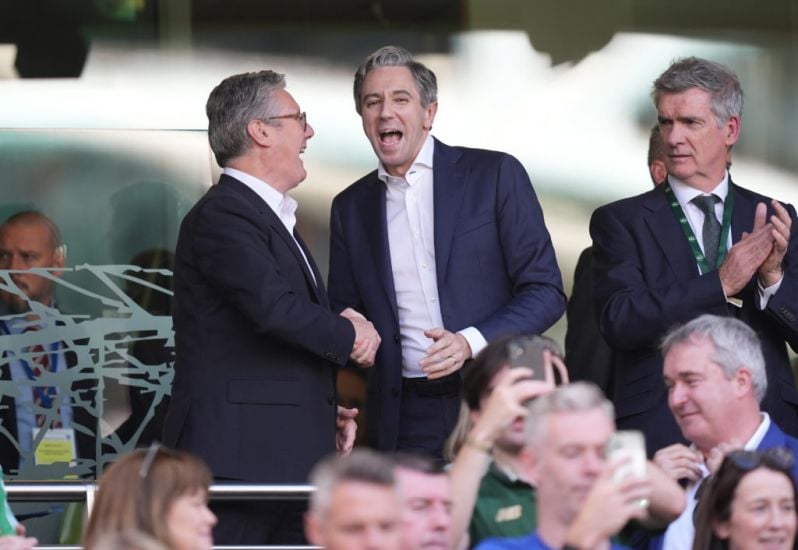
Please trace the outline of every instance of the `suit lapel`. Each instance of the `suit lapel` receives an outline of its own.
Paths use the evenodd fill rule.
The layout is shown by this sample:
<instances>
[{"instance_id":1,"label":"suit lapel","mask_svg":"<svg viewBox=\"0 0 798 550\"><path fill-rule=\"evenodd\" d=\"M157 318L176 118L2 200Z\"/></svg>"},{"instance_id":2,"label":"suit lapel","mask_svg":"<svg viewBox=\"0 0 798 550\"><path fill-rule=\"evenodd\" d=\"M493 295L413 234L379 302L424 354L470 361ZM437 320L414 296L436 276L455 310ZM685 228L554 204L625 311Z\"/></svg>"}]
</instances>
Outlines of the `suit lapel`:
<instances>
[{"instance_id":1,"label":"suit lapel","mask_svg":"<svg viewBox=\"0 0 798 550\"><path fill-rule=\"evenodd\" d=\"M646 222L653 237L674 272L677 279L682 281L694 278L698 275L698 269L692 252L680 225L669 204L662 188L658 188L648 194L643 206L651 212L646 218Z\"/></svg>"},{"instance_id":2,"label":"suit lapel","mask_svg":"<svg viewBox=\"0 0 798 550\"><path fill-rule=\"evenodd\" d=\"M297 243L277 215L261 197L246 185L234 178L223 174L219 182L245 197L246 201L255 206L266 226L266 229L275 233L282 239L299 264L309 287L316 298L320 301L318 289L307 264L312 261L310 254L306 251L308 262L306 262ZM320 276L317 281L321 282Z\"/></svg>"},{"instance_id":3,"label":"suit lapel","mask_svg":"<svg viewBox=\"0 0 798 550\"><path fill-rule=\"evenodd\" d=\"M375 172L365 188L361 196L358 210L363 220L363 235L368 241L378 278L382 285L388 301L391 305L394 315L398 319L395 288L393 278L387 229L385 185L377 176Z\"/></svg>"},{"instance_id":4,"label":"suit lapel","mask_svg":"<svg viewBox=\"0 0 798 550\"><path fill-rule=\"evenodd\" d=\"M307 263L309 263L315 278L315 285L312 279L308 280L309 286L316 297L319 303L329 308L329 302L323 282L322 278L314 259L309 249L299 233L295 229L294 234L295 239L304 252L307 259ZM307 270L304 270L305 274L307 279Z\"/></svg>"},{"instance_id":5,"label":"suit lapel","mask_svg":"<svg viewBox=\"0 0 798 550\"><path fill-rule=\"evenodd\" d=\"M752 230L756 204L749 199L730 179L729 188L729 193L734 193L732 219L731 229L732 235L732 242L735 243L741 240L743 232L749 232Z\"/></svg>"},{"instance_id":6,"label":"suit lapel","mask_svg":"<svg viewBox=\"0 0 798 550\"><path fill-rule=\"evenodd\" d=\"M449 258L452 246L456 224L461 207L468 175L466 168L457 163L462 153L435 140L433 163L433 184L434 236L435 256L437 276L439 285L446 279Z\"/></svg>"}]
</instances>

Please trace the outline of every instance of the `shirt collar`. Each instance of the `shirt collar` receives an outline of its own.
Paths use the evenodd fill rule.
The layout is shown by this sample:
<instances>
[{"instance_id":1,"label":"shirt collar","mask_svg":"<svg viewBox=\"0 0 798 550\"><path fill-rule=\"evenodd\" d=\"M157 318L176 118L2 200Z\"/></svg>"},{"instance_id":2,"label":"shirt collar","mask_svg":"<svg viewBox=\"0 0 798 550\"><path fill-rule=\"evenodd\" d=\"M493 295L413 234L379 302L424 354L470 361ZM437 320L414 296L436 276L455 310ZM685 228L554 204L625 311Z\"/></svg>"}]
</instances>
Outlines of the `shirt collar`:
<instances>
[{"instance_id":1,"label":"shirt collar","mask_svg":"<svg viewBox=\"0 0 798 550\"><path fill-rule=\"evenodd\" d=\"M279 215L285 209L291 211L296 209L296 201L280 192L266 182L249 174L233 168L225 167L223 171L226 174L238 180L252 190L265 201L272 210Z\"/></svg>"},{"instance_id":2,"label":"shirt collar","mask_svg":"<svg viewBox=\"0 0 798 550\"><path fill-rule=\"evenodd\" d=\"M692 187L671 175L668 176L668 181L677 199L682 206L688 204L691 200L697 196L705 194L713 194L719 197L724 204L729 188L729 180L728 171L724 171L724 176L717 186L708 193L705 193Z\"/></svg>"},{"instance_id":3,"label":"shirt collar","mask_svg":"<svg viewBox=\"0 0 798 550\"><path fill-rule=\"evenodd\" d=\"M771 424L771 420L767 412L761 412L762 420L759 426L745 445L745 450L754 450L758 448L764 438L765 434L770 428Z\"/></svg>"},{"instance_id":4,"label":"shirt collar","mask_svg":"<svg viewBox=\"0 0 798 550\"><path fill-rule=\"evenodd\" d=\"M431 134L428 134L426 139L408 172L412 171L415 168L423 168L429 170L433 168L434 146L434 139ZM378 169L378 178L382 181L387 183L389 179L394 177L389 174L382 163L383 162L379 162Z\"/></svg>"}]
</instances>

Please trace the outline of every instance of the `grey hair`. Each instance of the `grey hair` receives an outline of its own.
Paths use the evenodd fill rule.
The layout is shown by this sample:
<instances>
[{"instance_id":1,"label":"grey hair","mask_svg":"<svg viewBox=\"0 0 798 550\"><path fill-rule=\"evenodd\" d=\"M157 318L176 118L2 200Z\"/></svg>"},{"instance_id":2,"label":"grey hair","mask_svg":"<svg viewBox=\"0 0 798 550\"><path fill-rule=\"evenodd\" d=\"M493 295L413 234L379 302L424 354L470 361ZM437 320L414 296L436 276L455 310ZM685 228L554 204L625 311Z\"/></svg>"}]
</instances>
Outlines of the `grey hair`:
<instances>
[{"instance_id":1,"label":"grey hair","mask_svg":"<svg viewBox=\"0 0 798 550\"><path fill-rule=\"evenodd\" d=\"M525 423L525 432L528 445L534 448L545 446L546 428L546 421L548 416L555 413L582 412L599 409L614 423L614 408L612 404L595 384L587 382L576 382L559 386L549 393L535 398L528 406L528 413Z\"/></svg>"},{"instance_id":2,"label":"grey hair","mask_svg":"<svg viewBox=\"0 0 798 550\"><path fill-rule=\"evenodd\" d=\"M712 361L721 367L726 378L731 379L742 367L750 371L755 398L761 403L767 389L767 380L764 357L761 347L761 341L755 332L743 322L735 318L704 314L683 325L671 330L662 341L661 348L664 357L675 346L707 339L713 344L715 351L711 357Z\"/></svg>"},{"instance_id":3,"label":"grey hair","mask_svg":"<svg viewBox=\"0 0 798 550\"><path fill-rule=\"evenodd\" d=\"M272 99L273 93L277 90L285 88L285 75L269 70L260 71L234 75L225 79L212 90L206 104L206 113L209 121L208 134L210 145L218 164L223 167L232 159L244 154L248 150L250 143L247 134L247 125L252 120L267 120L275 114Z\"/></svg>"},{"instance_id":4,"label":"grey hair","mask_svg":"<svg viewBox=\"0 0 798 550\"><path fill-rule=\"evenodd\" d=\"M437 100L437 80L435 74L430 69L420 62L415 60L407 50L397 46L385 46L367 56L359 66L354 75L354 98L356 111L360 116L363 86L366 77L371 70L382 67L408 67L415 81L420 97L421 105L425 108Z\"/></svg>"},{"instance_id":5,"label":"grey hair","mask_svg":"<svg viewBox=\"0 0 798 550\"><path fill-rule=\"evenodd\" d=\"M316 491L311 495L309 510L311 514L320 519L325 518L329 511L333 492L339 484L346 482L358 482L371 484L391 489L395 489L394 463L387 457L369 449L356 449L348 456L340 456L332 455L324 459L315 466L310 475L310 483L316 486Z\"/></svg>"},{"instance_id":6,"label":"grey hair","mask_svg":"<svg viewBox=\"0 0 798 550\"><path fill-rule=\"evenodd\" d=\"M737 75L730 69L718 63L695 57L689 57L676 60L654 82L651 94L654 104L658 107L661 96L666 93L678 93L686 91L692 88L698 88L710 94L711 98L711 109L715 117L717 126L721 127L732 117L742 118L743 104L743 92Z\"/></svg>"}]
</instances>

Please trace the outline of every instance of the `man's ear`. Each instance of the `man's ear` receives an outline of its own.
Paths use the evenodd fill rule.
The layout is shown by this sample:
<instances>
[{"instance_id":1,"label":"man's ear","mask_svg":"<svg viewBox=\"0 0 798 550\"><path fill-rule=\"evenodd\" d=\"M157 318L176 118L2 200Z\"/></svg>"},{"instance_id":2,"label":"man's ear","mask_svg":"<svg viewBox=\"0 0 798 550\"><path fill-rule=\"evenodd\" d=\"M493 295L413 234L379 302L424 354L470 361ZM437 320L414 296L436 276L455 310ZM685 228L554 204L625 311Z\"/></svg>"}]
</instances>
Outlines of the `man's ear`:
<instances>
[{"instance_id":1,"label":"man's ear","mask_svg":"<svg viewBox=\"0 0 798 550\"><path fill-rule=\"evenodd\" d=\"M754 392L753 385L753 379L752 374L748 368L742 367L737 370L734 376L735 388L739 395L743 395L750 391L752 393Z\"/></svg>"},{"instance_id":2,"label":"man's ear","mask_svg":"<svg viewBox=\"0 0 798 550\"><path fill-rule=\"evenodd\" d=\"M423 125L422 126L425 130L429 131L432 129L435 116L437 112L438 105L437 101L432 102L425 108Z\"/></svg>"},{"instance_id":3,"label":"man's ear","mask_svg":"<svg viewBox=\"0 0 798 550\"><path fill-rule=\"evenodd\" d=\"M304 513L304 528L306 537L309 543L314 546L323 546L319 527L317 519L309 512Z\"/></svg>"},{"instance_id":4,"label":"man's ear","mask_svg":"<svg viewBox=\"0 0 798 550\"><path fill-rule=\"evenodd\" d=\"M538 454L535 450L528 446L524 446L519 453L519 465L527 481L535 487L537 487L540 477L540 463L538 459Z\"/></svg>"},{"instance_id":5,"label":"man's ear","mask_svg":"<svg viewBox=\"0 0 798 550\"><path fill-rule=\"evenodd\" d=\"M737 116L731 116L727 121L724 128L726 133L725 138L726 147L730 147L736 143L739 138L741 125L741 119Z\"/></svg>"},{"instance_id":6,"label":"man's ear","mask_svg":"<svg viewBox=\"0 0 798 550\"><path fill-rule=\"evenodd\" d=\"M266 147L270 146L273 135L272 136L274 128L263 121L258 119L252 119L247 125L247 134L253 142L261 146Z\"/></svg>"},{"instance_id":7,"label":"man's ear","mask_svg":"<svg viewBox=\"0 0 798 550\"><path fill-rule=\"evenodd\" d=\"M57 268L61 268L65 267L66 263L67 245L62 243L56 247L53 256L53 267ZM58 271L52 271L51 273L56 276L60 277L64 272L60 270Z\"/></svg>"}]
</instances>

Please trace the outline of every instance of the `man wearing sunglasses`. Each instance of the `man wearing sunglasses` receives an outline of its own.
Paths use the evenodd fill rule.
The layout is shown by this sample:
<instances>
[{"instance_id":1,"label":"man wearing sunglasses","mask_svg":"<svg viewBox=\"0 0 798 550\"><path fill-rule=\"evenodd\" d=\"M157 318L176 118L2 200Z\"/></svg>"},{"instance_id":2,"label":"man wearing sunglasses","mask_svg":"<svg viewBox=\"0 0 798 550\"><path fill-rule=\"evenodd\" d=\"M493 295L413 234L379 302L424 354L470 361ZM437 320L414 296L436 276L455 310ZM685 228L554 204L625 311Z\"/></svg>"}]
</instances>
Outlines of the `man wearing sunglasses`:
<instances>
[{"instance_id":1,"label":"man wearing sunglasses","mask_svg":"<svg viewBox=\"0 0 798 550\"><path fill-rule=\"evenodd\" d=\"M760 411L760 404L768 385L760 339L747 324L733 318L708 315L703 315L669 333L662 344L664 359L664 379L668 392L668 405L683 435L692 445L674 444L656 452L654 460L668 475L686 484L687 506L681 516L668 527L663 536L653 540L651 547L672 550L691 549L694 537L693 513L698 499L701 495L701 482L720 465L725 453L733 449L762 450L784 447L798 453L798 440L785 434L766 412ZM798 475L798 467L793 466L793 476Z\"/></svg>"},{"instance_id":2,"label":"man wearing sunglasses","mask_svg":"<svg viewBox=\"0 0 798 550\"><path fill-rule=\"evenodd\" d=\"M284 76L269 70L230 76L211 92L206 106L211 149L224 172L218 184L212 187L182 221L176 252L174 325L176 333L176 364L172 396L164 426L165 443L195 453L207 462L216 479L265 483L304 483L313 464L334 450L347 451L354 439L352 412L336 407L335 370L350 360L366 368L371 365L380 339L370 322L351 309L336 315L330 310L322 278L309 251L294 228L297 203L287 193L307 177L301 156L314 132L296 101L285 89ZM213 505L219 520L214 536L218 544L303 544L302 502L224 502Z\"/></svg>"}]
</instances>

